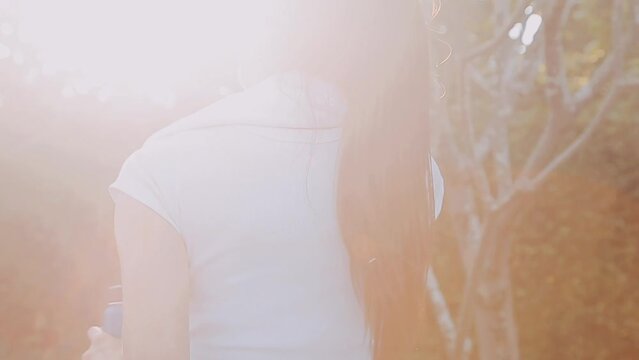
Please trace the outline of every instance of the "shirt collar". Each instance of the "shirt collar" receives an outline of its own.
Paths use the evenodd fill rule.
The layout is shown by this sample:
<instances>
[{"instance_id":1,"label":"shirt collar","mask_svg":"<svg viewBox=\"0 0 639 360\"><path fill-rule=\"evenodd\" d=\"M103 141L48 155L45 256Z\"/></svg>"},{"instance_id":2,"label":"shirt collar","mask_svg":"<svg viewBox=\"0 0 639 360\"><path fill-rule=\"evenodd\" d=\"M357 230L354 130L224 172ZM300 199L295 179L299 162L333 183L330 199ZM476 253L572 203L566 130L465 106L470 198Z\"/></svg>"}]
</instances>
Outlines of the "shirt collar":
<instances>
[{"instance_id":1,"label":"shirt collar","mask_svg":"<svg viewBox=\"0 0 639 360\"><path fill-rule=\"evenodd\" d=\"M188 131L195 131L217 126L240 125L255 127L295 129L340 129L348 106L340 88L333 83L311 76L301 71L287 71L276 73L242 91L231 94L203 108L196 112L178 120L159 130L148 138L146 142Z\"/></svg>"}]
</instances>

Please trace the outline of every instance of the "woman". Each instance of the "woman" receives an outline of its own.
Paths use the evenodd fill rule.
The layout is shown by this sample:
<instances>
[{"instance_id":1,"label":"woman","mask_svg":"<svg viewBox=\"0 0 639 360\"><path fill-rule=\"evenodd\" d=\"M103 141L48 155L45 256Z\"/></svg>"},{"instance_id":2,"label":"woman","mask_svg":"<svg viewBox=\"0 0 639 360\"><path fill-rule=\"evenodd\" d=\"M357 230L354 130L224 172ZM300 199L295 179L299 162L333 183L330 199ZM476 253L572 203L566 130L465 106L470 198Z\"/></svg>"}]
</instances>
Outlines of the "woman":
<instances>
[{"instance_id":1,"label":"woman","mask_svg":"<svg viewBox=\"0 0 639 360\"><path fill-rule=\"evenodd\" d=\"M115 203L115 231L120 258L125 310L122 343L94 327L88 330L91 345L82 359L232 359L237 360L262 359L398 359L411 354L424 336L425 287L431 221L440 210L444 184L430 156L428 108L431 84L426 31L419 1L355 0L249 0L266 7L257 11L244 1L240 3L253 13L253 31L246 31L241 53L243 89L153 134L142 147L129 156L109 191Z\"/></svg>"}]
</instances>

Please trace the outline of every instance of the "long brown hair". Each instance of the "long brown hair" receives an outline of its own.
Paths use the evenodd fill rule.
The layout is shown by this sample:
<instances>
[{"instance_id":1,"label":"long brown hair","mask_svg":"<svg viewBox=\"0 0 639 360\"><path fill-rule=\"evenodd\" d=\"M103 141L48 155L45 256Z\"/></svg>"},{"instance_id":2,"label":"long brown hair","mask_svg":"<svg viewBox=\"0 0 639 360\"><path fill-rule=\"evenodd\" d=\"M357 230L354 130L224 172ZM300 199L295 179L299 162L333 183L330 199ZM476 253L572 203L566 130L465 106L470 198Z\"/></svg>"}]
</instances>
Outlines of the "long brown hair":
<instances>
[{"instance_id":1,"label":"long brown hair","mask_svg":"<svg viewBox=\"0 0 639 360\"><path fill-rule=\"evenodd\" d=\"M374 360L399 359L414 351L421 337L425 336L424 315L427 302L424 281L429 261L430 225L434 210L430 178L429 101L432 84L429 57L428 34L419 0L297 0L291 7L293 14L291 27L299 30L298 35L288 34L284 46L287 53L295 57L296 66L337 83L345 93L348 103L348 111L343 123L338 185L338 214L343 240L350 254L353 283L363 307L373 344Z\"/></svg>"},{"instance_id":2,"label":"long brown hair","mask_svg":"<svg viewBox=\"0 0 639 360\"><path fill-rule=\"evenodd\" d=\"M428 264L428 247L430 235L430 223L434 208L428 185L430 177L429 156L429 119L428 112L430 81L427 40L422 15L417 7L402 6L403 1L392 1L382 17L396 17L390 26L398 26L399 21L406 21L379 45L386 53L382 55L377 68L362 75L357 92L349 94L350 108L344 126L338 185L338 212L343 239L350 253L353 280L364 306L366 318L372 335L375 360L399 359L413 352L424 332L424 314L426 303L424 280Z\"/></svg>"}]
</instances>

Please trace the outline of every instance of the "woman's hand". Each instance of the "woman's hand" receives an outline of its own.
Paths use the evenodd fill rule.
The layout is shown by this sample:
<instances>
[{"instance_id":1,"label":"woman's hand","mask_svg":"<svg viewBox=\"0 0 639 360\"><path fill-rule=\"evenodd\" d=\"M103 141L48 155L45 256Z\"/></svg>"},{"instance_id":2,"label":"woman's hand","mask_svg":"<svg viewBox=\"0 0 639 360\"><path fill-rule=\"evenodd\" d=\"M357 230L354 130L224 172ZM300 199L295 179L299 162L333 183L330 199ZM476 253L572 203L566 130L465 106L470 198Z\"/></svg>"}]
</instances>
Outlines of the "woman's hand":
<instances>
[{"instance_id":1,"label":"woman's hand","mask_svg":"<svg viewBox=\"0 0 639 360\"><path fill-rule=\"evenodd\" d=\"M123 360L123 352L122 341L106 333L99 327L94 326L89 329L87 333L89 339L91 343L89 348L82 356L82 360Z\"/></svg>"}]
</instances>

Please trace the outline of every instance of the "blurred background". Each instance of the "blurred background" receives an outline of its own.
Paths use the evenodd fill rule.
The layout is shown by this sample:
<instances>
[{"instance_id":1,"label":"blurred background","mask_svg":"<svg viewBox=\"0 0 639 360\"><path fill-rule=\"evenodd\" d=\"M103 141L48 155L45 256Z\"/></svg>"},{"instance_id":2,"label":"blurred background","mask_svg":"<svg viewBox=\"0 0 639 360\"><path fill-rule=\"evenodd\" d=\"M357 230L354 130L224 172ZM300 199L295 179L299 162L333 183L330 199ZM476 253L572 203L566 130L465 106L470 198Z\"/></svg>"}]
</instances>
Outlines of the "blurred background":
<instances>
[{"instance_id":1,"label":"blurred background","mask_svg":"<svg viewBox=\"0 0 639 360\"><path fill-rule=\"evenodd\" d=\"M431 34L436 91L433 109L435 156L444 173L446 192L444 211L438 222L433 266L425 285L433 302L428 325L432 330L416 359L639 359L639 91L639 0L444 0L436 2L437 16L424 15ZM0 0L0 313L0 359L77 359L87 346L86 328L99 323L109 286L118 282L118 266L113 235L113 206L106 189L115 178L124 159L154 131L238 89L229 34L241 36L241 30L216 11L213 5L195 1L179 2L61 0L53 2L30 0Z\"/></svg>"}]
</instances>

